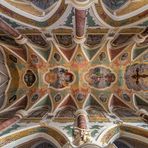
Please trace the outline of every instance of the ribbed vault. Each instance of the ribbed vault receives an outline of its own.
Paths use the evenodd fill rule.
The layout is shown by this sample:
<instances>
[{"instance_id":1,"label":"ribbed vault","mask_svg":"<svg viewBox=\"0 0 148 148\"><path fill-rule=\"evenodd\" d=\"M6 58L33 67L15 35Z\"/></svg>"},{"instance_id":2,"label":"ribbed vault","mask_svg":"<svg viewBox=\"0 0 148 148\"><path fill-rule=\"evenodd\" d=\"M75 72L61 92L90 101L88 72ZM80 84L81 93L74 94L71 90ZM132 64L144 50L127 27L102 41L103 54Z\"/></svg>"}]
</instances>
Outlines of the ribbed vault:
<instances>
[{"instance_id":1,"label":"ribbed vault","mask_svg":"<svg viewBox=\"0 0 148 148\"><path fill-rule=\"evenodd\" d=\"M89 144L94 146L102 147L101 142L97 143L99 138L104 129L108 130L113 126L125 124L132 125L146 130L148 119L147 109L148 105L148 45L148 6L146 0L135 1L127 0L25 0L1 0L0 3L0 133L2 137L17 130L24 129L24 123L29 127L40 126L46 126L45 133L51 125L58 129L62 129L61 133L68 139L65 143L60 145L66 148L68 145L80 147ZM115 136L110 133L105 135L106 139L106 147L114 147L113 141L107 141ZM113 128L113 133L117 132L118 128ZM117 145L122 143L119 138ZM43 129L38 128L37 132Z\"/></svg>"}]
</instances>

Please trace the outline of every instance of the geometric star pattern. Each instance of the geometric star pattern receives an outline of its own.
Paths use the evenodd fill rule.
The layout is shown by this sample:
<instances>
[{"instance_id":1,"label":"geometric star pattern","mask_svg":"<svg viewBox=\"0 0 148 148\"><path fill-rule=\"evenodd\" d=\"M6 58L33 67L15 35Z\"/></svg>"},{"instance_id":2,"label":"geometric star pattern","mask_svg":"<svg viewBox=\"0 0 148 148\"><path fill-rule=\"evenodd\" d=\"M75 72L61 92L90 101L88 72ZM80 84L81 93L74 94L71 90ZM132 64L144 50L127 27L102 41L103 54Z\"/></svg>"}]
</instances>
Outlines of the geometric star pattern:
<instances>
[{"instance_id":1,"label":"geometric star pattern","mask_svg":"<svg viewBox=\"0 0 148 148\"><path fill-rule=\"evenodd\" d=\"M20 132L19 128L26 130L26 135L20 134L22 138L30 135L27 133L36 133L40 131L49 135L54 138L58 135L61 140L58 144L62 147L74 147L89 143L97 144L97 146L104 147L114 146L120 147L120 138L118 142L110 141L114 135L123 131L128 130L134 131L137 127L139 123L145 133L147 133L143 127L148 120L148 115L147 111L148 105L148 64L148 53L147 14L146 4L144 0L140 2L129 2L128 0L112 1L105 0L99 1L85 1L72 0L68 1L62 0L45 1L41 2L37 0L27 1L12 1L4 0L0 5L0 96L0 128L2 136L12 133L14 140L17 140L17 135L13 134L15 129ZM9 142L6 138L2 138L1 147L5 142L9 145L13 140ZM61 134L51 127L55 124L55 128L62 128ZM136 126L131 125L131 129L126 127L126 124L136 124ZM54 144L47 142L45 145L56 147ZM115 124L118 126L112 129L107 127ZM29 129L22 126L28 122ZM108 133L100 131L105 127ZM81 135L81 130L86 131ZM22 147L20 144L14 146ZM50 135L52 131L55 135ZM66 131L66 135L63 139L63 137ZM89 147L95 147L94 144ZM39 127L32 129L35 126Z\"/></svg>"}]
</instances>

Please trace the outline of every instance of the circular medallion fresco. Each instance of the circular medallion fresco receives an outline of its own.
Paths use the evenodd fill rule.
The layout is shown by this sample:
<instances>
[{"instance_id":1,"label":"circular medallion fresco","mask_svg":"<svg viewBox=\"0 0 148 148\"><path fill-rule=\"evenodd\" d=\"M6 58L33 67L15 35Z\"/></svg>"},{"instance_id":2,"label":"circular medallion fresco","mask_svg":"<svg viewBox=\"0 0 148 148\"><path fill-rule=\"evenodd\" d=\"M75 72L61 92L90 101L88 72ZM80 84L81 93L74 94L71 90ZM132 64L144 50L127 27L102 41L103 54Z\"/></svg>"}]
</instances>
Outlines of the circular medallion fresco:
<instances>
[{"instance_id":1,"label":"circular medallion fresco","mask_svg":"<svg viewBox=\"0 0 148 148\"><path fill-rule=\"evenodd\" d=\"M102 66L98 66L90 69L89 70L85 75L84 78L85 80L88 84L89 85L92 87L96 88L97 89L105 89L111 86L112 83L115 82L116 77L114 73L108 68Z\"/></svg>"},{"instance_id":2,"label":"circular medallion fresco","mask_svg":"<svg viewBox=\"0 0 148 148\"><path fill-rule=\"evenodd\" d=\"M50 71L49 72L45 74L45 82L49 84L49 88L50 87L57 89L62 89L71 85L74 81L74 74L72 72L68 71L68 69L61 67L55 67L57 68L50 69Z\"/></svg>"}]
</instances>

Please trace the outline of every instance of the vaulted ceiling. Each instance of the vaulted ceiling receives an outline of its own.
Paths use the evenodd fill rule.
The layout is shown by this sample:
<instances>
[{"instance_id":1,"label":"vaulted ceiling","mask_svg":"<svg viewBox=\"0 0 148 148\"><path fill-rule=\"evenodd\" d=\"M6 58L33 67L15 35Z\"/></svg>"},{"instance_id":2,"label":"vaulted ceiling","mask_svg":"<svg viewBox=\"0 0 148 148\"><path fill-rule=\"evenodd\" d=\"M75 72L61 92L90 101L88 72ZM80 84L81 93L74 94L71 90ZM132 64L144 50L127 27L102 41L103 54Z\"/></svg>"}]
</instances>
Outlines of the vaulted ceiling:
<instances>
[{"instance_id":1,"label":"vaulted ceiling","mask_svg":"<svg viewBox=\"0 0 148 148\"><path fill-rule=\"evenodd\" d=\"M0 120L3 121L6 119L12 118L16 115L23 119L38 120L50 119L57 122L69 122L75 120L75 112L80 109L85 110L88 114L89 122L110 122L114 121L135 122L148 121L148 64L148 9L147 0L62 0L1 0L0 3L0 92Z\"/></svg>"}]
</instances>

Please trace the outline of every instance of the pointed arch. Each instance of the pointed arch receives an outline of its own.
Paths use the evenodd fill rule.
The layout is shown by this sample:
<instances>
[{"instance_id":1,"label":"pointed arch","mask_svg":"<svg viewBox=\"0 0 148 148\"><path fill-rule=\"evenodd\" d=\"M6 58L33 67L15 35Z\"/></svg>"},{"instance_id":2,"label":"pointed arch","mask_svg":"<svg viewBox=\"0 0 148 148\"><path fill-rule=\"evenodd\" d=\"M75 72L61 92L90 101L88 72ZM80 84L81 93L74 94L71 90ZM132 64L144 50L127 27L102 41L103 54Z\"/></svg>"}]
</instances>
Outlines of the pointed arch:
<instances>
[{"instance_id":1,"label":"pointed arch","mask_svg":"<svg viewBox=\"0 0 148 148\"><path fill-rule=\"evenodd\" d=\"M123 124L116 124L118 125L113 125L109 127L106 128L101 134L97 140L97 141L99 145L99 146L103 147L107 146L112 143L117 139L122 136L125 137L130 138L132 137L133 139L141 141L147 144L148 144L147 137L148 139L148 133L146 129L139 127L131 125Z\"/></svg>"},{"instance_id":2,"label":"pointed arch","mask_svg":"<svg viewBox=\"0 0 148 148\"><path fill-rule=\"evenodd\" d=\"M20 131L15 132L10 135L6 135L5 137L1 137L1 140L0 147L3 147L4 145L10 147L10 145L16 146L17 143L17 145L22 144L22 141L25 142L34 138L41 137L46 139L50 141L51 140L55 143L58 148L60 148L64 146L65 144L69 142L68 138L66 136L63 132L58 129L54 127L42 126L35 126L37 127L33 127L25 129L24 129ZM11 138L9 137L13 137L11 141L7 139L10 139Z\"/></svg>"},{"instance_id":3,"label":"pointed arch","mask_svg":"<svg viewBox=\"0 0 148 148\"><path fill-rule=\"evenodd\" d=\"M121 100L121 99L117 97L117 96L113 94L109 103L109 106L110 112L115 113L117 116L122 118L127 117L135 117L136 115L135 109L130 106L131 105L126 104L122 101Z\"/></svg>"},{"instance_id":4,"label":"pointed arch","mask_svg":"<svg viewBox=\"0 0 148 148\"><path fill-rule=\"evenodd\" d=\"M83 108L85 109L89 116L98 118L102 117L106 117L105 116L106 111L96 98L91 94L90 93L87 99L84 104Z\"/></svg>"},{"instance_id":5,"label":"pointed arch","mask_svg":"<svg viewBox=\"0 0 148 148\"><path fill-rule=\"evenodd\" d=\"M63 117L61 118L65 117L68 118L66 117L72 118L70 117L74 118L75 115L74 115L76 111L78 108L78 107L75 101L71 95L68 95L57 107L54 112L56 115L56 117Z\"/></svg>"},{"instance_id":6,"label":"pointed arch","mask_svg":"<svg viewBox=\"0 0 148 148\"><path fill-rule=\"evenodd\" d=\"M148 113L148 101L145 100L145 99L140 96L136 94L134 94L134 103L136 108L139 109L143 109L147 111Z\"/></svg>"}]
</instances>

